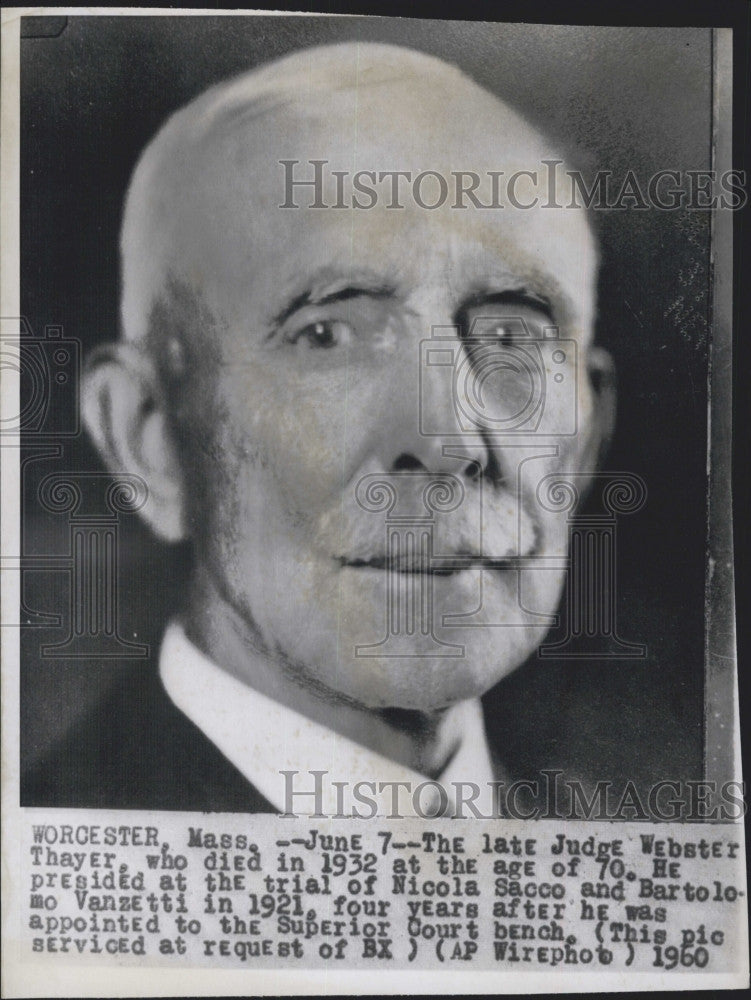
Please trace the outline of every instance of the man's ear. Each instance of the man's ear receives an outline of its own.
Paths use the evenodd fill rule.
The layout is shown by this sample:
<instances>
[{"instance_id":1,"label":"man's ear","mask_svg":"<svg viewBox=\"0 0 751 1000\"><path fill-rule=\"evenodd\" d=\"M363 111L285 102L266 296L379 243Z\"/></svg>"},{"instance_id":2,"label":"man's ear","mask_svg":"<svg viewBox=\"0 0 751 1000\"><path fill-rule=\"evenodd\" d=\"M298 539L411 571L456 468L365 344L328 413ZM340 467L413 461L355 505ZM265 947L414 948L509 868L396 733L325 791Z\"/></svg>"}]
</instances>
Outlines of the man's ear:
<instances>
[{"instance_id":1,"label":"man's ear","mask_svg":"<svg viewBox=\"0 0 751 1000\"><path fill-rule=\"evenodd\" d=\"M616 390L616 377L614 361L609 352L600 347L590 347L587 352L587 372L592 391L593 404L590 431L579 468L586 472L594 472L601 466L610 446L615 424L617 395Z\"/></svg>"},{"instance_id":2,"label":"man's ear","mask_svg":"<svg viewBox=\"0 0 751 1000\"><path fill-rule=\"evenodd\" d=\"M165 410L165 403L153 362L147 354L131 344L115 344L96 350L87 363L82 386L82 411L84 422L107 468L112 473L127 472L139 474L147 484L150 495L140 513L159 537L170 542L182 541L186 536L185 500L183 478Z\"/></svg>"}]
</instances>

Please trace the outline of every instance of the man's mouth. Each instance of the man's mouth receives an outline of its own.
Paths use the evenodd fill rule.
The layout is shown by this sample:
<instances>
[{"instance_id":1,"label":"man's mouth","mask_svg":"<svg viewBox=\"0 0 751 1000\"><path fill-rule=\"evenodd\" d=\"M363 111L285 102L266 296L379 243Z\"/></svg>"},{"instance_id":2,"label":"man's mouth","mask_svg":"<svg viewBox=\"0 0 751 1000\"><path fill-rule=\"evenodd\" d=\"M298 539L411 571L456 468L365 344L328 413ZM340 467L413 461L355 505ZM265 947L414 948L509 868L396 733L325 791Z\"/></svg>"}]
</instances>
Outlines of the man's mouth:
<instances>
[{"instance_id":1,"label":"man's mouth","mask_svg":"<svg viewBox=\"0 0 751 1000\"><path fill-rule=\"evenodd\" d=\"M520 568L525 561L524 557L508 556L497 558L490 558L468 553L458 553L450 555L433 556L429 559L419 557L379 556L366 559L341 557L338 561L342 567L358 569L372 569L409 574L428 574L436 576L450 576L471 569L507 570Z\"/></svg>"}]
</instances>

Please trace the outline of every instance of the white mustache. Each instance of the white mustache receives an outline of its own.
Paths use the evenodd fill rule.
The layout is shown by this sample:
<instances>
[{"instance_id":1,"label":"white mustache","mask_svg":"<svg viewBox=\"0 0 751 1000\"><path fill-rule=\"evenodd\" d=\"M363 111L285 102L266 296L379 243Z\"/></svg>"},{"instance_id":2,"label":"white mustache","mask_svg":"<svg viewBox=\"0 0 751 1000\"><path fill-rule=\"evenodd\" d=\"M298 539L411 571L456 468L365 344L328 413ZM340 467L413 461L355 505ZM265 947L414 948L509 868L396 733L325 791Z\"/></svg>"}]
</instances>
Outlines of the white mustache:
<instances>
[{"instance_id":1,"label":"white mustache","mask_svg":"<svg viewBox=\"0 0 751 1000\"><path fill-rule=\"evenodd\" d=\"M533 555L537 549L538 533L535 523L515 496L506 490L484 489L481 499L479 491L467 490L463 501L455 510L422 520L389 522L387 514L364 511L356 504L327 514L321 521L320 540L339 564L358 568L394 569L401 572L438 571L482 565L499 568Z\"/></svg>"}]
</instances>

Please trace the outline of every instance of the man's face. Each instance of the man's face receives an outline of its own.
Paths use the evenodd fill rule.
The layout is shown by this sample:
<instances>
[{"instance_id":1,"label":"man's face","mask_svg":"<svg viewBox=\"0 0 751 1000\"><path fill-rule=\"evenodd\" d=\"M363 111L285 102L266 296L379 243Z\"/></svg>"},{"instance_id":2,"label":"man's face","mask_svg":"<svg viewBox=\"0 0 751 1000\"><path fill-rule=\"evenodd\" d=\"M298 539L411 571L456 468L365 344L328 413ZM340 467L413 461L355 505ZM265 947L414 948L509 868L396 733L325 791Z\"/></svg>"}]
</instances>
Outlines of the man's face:
<instances>
[{"instance_id":1,"label":"man's face","mask_svg":"<svg viewBox=\"0 0 751 1000\"><path fill-rule=\"evenodd\" d=\"M181 238L184 280L198 293L216 324L187 339L193 375L181 407L190 445L187 482L194 495L191 523L197 555L235 616L255 632L267 649L293 665L302 682L347 696L366 706L430 709L481 694L526 659L543 639L560 597L566 543L566 517L542 507L537 487L550 472L577 471L591 421L592 402L584 362L589 331L594 260L590 234L579 210L453 208L453 192L442 209L421 209L404 187L403 209L390 208L385 185L374 208L313 209L311 189L296 189L297 209L285 209L284 159L297 159L296 176L312 177L311 159L327 159L326 176L337 170L436 170L450 180L450 170L540 170L545 151L528 129L480 92L462 115L428 87L397 82L314 100L266 112L260 121L225 123L197 157L194 168L201 197L187 196ZM542 387L546 411L537 431L513 418ZM566 360L556 361L545 330L557 325ZM439 482L454 496L441 510L441 493L426 497L425 488ZM337 200L333 182L325 187L328 205ZM378 503L393 488L396 506Z\"/></svg>"}]
</instances>

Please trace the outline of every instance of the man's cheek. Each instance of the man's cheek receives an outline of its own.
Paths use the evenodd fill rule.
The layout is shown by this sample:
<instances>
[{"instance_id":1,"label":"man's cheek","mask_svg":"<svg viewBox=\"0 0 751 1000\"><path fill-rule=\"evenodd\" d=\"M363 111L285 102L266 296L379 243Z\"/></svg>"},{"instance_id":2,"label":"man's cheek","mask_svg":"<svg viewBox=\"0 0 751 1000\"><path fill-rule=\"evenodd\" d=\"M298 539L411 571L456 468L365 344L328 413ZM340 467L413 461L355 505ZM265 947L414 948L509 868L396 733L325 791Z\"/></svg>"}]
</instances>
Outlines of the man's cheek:
<instances>
[{"instance_id":1,"label":"man's cheek","mask_svg":"<svg viewBox=\"0 0 751 1000\"><path fill-rule=\"evenodd\" d=\"M558 440L558 453L551 464L551 472L558 473L573 472L578 471L581 455L583 451L583 435L577 435L570 437L563 437Z\"/></svg>"},{"instance_id":2,"label":"man's cheek","mask_svg":"<svg viewBox=\"0 0 751 1000\"><path fill-rule=\"evenodd\" d=\"M343 457L346 451L344 435L346 423L336 412L323 412L323 408L304 401L295 401L287 404L280 403L272 413L268 408L256 409L251 416L233 421L228 433L228 447L236 457L236 467L247 465L249 470L261 469L292 502L295 507L306 507L326 501L341 481Z\"/></svg>"}]
</instances>

